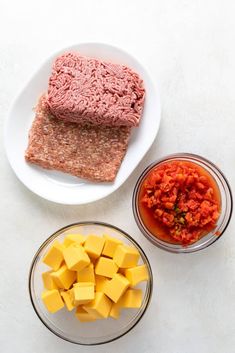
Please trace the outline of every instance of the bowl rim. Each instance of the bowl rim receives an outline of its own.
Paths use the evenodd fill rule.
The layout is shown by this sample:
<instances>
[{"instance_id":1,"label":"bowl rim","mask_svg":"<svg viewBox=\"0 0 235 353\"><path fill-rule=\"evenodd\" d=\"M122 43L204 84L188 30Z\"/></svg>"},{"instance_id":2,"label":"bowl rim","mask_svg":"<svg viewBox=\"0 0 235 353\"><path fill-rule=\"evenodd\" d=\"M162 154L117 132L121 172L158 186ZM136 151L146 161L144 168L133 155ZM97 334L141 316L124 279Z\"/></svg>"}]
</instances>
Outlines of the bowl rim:
<instances>
[{"instance_id":1,"label":"bowl rim","mask_svg":"<svg viewBox=\"0 0 235 353\"><path fill-rule=\"evenodd\" d=\"M230 222L232 216L233 210L233 199L232 190L228 181L226 177L219 167L208 159L197 154L185 152L181 152L177 153L169 154L154 161L145 168L140 175L137 180L133 191L132 200L132 208L134 217L137 225L142 234L153 244L157 247L168 252L178 254L188 254L197 252L205 249L216 242L225 232ZM168 243L161 240L162 244L158 243L158 237L153 238L153 235L150 235L150 231L147 231L142 223L143 223L139 215L137 204L137 199L140 185L146 176L149 171L156 166L164 162L171 160L175 160L183 158L193 161L193 163L197 164L197 162L201 163L212 169L214 168L223 180L227 188L228 193L228 197L230 200L230 208L228 218L226 223L223 229L218 236L214 237L213 241L204 245L203 247L189 248L185 247L185 249L190 249L186 251L182 251L182 248L173 248L171 243ZM212 172L208 171L210 174ZM193 243L196 244L197 242Z\"/></svg>"},{"instance_id":2,"label":"bowl rim","mask_svg":"<svg viewBox=\"0 0 235 353\"><path fill-rule=\"evenodd\" d=\"M79 345L84 346L96 346L112 342L122 337L132 330L140 321L144 315L151 301L153 290L153 275L150 263L146 254L142 248L137 242L134 238L120 228L105 222L93 221L86 221L82 222L78 222L72 223L59 229L50 235L40 246L36 252L32 260L29 271L28 278L28 288L30 300L35 313L40 320L47 329L58 337L70 343ZM149 275L149 279L148 281L149 285L146 289L147 293L147 300L144 309L141 314L133 325L127 330L123 333L115 337L102 342L94 343L84 343L73 341L65 337L54 330L43 320L41 316L34 303L32 292L32 286L31 282L33 277L33 270L37 259L39 255L46 245L47 245L59 235L65 231L69 228L75 226L85 226L87 225L92 225L103 226L108 227L117 231L124 235L128 239L133 242L137 249L141 251L141 256L143 255L146 264L148 268Z\"/></svg>"}]
</instances>

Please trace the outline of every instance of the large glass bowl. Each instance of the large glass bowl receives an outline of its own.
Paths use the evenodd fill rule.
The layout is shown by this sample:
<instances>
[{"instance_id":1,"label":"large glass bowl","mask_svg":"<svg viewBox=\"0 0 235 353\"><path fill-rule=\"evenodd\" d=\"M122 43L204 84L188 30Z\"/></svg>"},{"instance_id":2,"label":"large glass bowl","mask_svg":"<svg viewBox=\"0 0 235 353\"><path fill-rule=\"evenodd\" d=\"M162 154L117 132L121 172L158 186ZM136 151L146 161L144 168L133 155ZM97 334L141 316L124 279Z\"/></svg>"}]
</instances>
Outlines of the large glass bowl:
<instances>
[{"instance_id":1,"label":"large glass bowl","mask_svg":"<svg viewBox=\"0 0 235 353\"><path fill-rule=\"evenodd\" d=\"M123 231L116 227L105 223L91 222L82 222L66 226L53 234L44 242L38 250L33 259L29 274L29 288L30 298L34 309L38 317L49 330L61 338L70 342L83 345L96 345L106 343L114 340L124 335L134 327L139 322L149 305L152 293L153 281L151 268L148 260L144 252L138 243L133 238ZM54 240L62 241L68 233L77 233L86 235L91 234L101 235L107 234L123 241L125 244L135 246L138 250L140 254L140 264L146 264L149 275L149 281L141 283L138 287L142 289L143 293L143 299L141 307L137 309L123 309L120 316L117 320L110 318L103 320L98 320L94 322L82 323L78 321L73 312L68 312L65 308L54 314L48 312L42 302L41 298L41 294L43 290L43 286L41 274L49 268L42 263L42 259Z\"/></svg>"},{"instance_id":2,"label":"large glass bowl","mask_svg":"<svg viewBox=\"0 0 235 353\"><path fill-rule=\"evenodd\" d=\"M232 193L228 181L220 169L207 159L197 155L186 153L180 153L167 156L154 162L146 168L140 176L135 186L133 194L132 204L134 216L138 226L142 233L155 245L160 248L173 253L189 253L201 250L209 246L219 239L226 229L231 219L233 206ZM183 246L179 244L174 244L166 242L154 236L144 223L139 210L139 195L142 184L148 175L155 167L167 162L173 161L187 161L198 165L206 170L214 179L220 191L221 203L221 211L219 219L218 219L216 228L196 242L187 246Z\"/></svg>"}]
</instances>

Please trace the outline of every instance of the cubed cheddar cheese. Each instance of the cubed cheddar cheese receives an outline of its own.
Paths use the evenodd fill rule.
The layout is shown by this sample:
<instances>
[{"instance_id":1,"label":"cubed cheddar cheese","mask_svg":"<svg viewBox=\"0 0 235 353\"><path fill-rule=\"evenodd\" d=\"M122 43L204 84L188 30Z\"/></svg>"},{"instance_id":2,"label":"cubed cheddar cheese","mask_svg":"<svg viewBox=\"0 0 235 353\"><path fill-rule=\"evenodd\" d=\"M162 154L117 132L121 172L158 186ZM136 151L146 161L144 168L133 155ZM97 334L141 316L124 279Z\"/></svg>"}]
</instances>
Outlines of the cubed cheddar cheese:
<instances>
[{"instance_id":1,"label":"cubed cheddar cheese","mask_svg":"<svg viewBox=\"0 0 235 353\"><path fill-rule=\"evenodd\" d=\"M129 282L123 275L119 274L115 274L112 279L107 282L104 287L104 292L113 302L117 303L118 301L127 289L128 288L130 283Z\"/></svg>"},{"instance_id":2,"label":"cubed cheddar cheese","mask_svg":"<svg viewBox=\"0 0 235 353\"><path fill-rule=\"evenodd\" d=\"M47 309L50 313L54 313L58 311L64 307L64 303L58 290L54 289L52 290L43 292L42 294L42 298L43 302Z\"/></svg>"},{"instance_id":3,"label":"cubed cheddar cheese","mask_svg":"<svg viewBox=\"0 0 235 353\"><path fill-rule=\"evenodd\" d=\"M102 255L112 258L113 258L114 253L117 247L117 246L122 244L122 241L113 237L106 235L104 235L105 241L105 243L102 251Z\"/></svg>"},{"instance_id":4,"label":"cubed cheddar cheese","mask_svg":"<svg viewBox=\"0 0 235 353\"><path fill-rule=\"evenodd\" d=\"M55 271L58 270L62 263L64 258L63 257L63 252L64 246L61 244L56 240L57 241L54 241L52 245L43 258L43 262L50 267Z\"/></svg>"},{"instance_id":5,"label":"cubed cheddar cheese","mask_svg":"<svg viewBox=\"0 0 235 353\"><path fill-rule=\"evenodd\" d=\"M93 263L90 263L88 266L81 270L82 271L77 272L77 282L90 282L95 283L95 280L94 267Z\"/></svg>"},{"instance_id":6,"label":"cubed cheddar cheese","mask_svg":"<svg viewBox=\"0 0 235 353\"><path fill-rule=\"evenodd\" d=\"M97 258L101 255L105 241L106 240L102 237L101 237L94 235L89 235L86 240L84 244L84 248L88 255L93 258Z\"/></svg>"},{"instance_id":7,"label":"cubed cheddar cheese","mask_svg":"<svg viewBox=\"0 0 235 353\"><path fill-rule=\"evenodd\" d=\"M105 285L109 280L107 277L99 276L100 275L95 275L95 290L98 292L103 292Z\"/></svg>"},{"instance_id":8,"label":"cubed cheddar cheese","mask_svg":"<svg viewBox=\"0 0 235 353\"><path fill-rule=\"evenodd\" d=\"M129 281L131 286L135 286L139 283L143 281L147 281L149 279L148 270L145 264L143 265L142 265L126 269L125 270L125 276Z\"/></svg>"},{"instance_id":9,"label":"cubed cheddar cheese","mask_svg":"<svg viewBox=\"0 0 235 353\"><path fill-rule=\"evenodd\" d=\"M51 267L52 270L42 273L42 279L46 290L42 294L42 300L47 309L50 313L54 313L66 306L67 310L71 311L76 308L75 314L78 320L82 322L87 322L110 317L114 319L118 319L122 308L139 308L142 304L142 290L133 288L142 281L147 281L149 277L148 269L146 265L138 265L140 255L136 247L124 245L120 240L107 235L99 236L93 234L86 237L80 234L66 234L63 244L55 240L51 247L47 252L43 259L44 263Z\"/></svg>"},{"instance_id":10,"label":"cubed cheddar cheese","mask_svg":"<svg viewBox=\"0 0 235 353\"><path fill-rule=\"evenodd\" d=\"M83 304L85 304L93 300L94 300L95 296L94 287L94 283L90 282L80 282L82 283L78 283L74 284L72 292L73 294L74 301L74 305L77 306Z\"/></svg>"},{"instance_id":11,"label":"cubed cheddar cheese","mask_svg":"<svg viewBox=\"0 0 235 353\"><path fill-rule=\"evenodd\" d=\"M119 267L124 268L128 268L136 266L138 262L140 255L137 249L133 247L124 245L119 245L116 249L113 259L114 261Z\"/></svg>"},{"instance_id":12,"label":"cubed cheddar cheese","mask_svg":"<svg viewBox=\"0 0 235 353\"><path fill-rule=\"evenodd\" d=\"M99 275L107 277L112 278L115 273L117 273L118 269L118 267L115 262L111 259L104 257L101 256L96 262L95 271L96 274Z\"/></svg>"},{"instance_id":13,"label":"cubed cheddar cheese","mask_svg":"<svg viewBox=\"0 0 235 353\"><path fill-rule=\"evenodd\" d=\"M80 234L67 234L65 238L64 239L63 245L66 247L67 247L74 243L79 243L77 244L83 245L85 241L86 237Z\"/></svg>"},{"instance_id":14,"label":"cubed cheddar cheese","mask_svg":"<svg viewBox=\"0 0 235 353\"><path fill-rule=\"evenodd\" d=\"M95 321L96 319L96 317L89 313L84 309L80 306L76 309L75 315L80 322L88 322Z\"/></svg>"},{"instance_id":15,"label":"cubed cheddar cheese","mask_svg":"<svg viewBox=\"0 0 235 353\"><path fill-rule=\"evenodd\" d=\"M118 319L120 316L120 309L121 309L119 304L117 303L113 303L111 308L109 316L115 319Z\"/></svg>"},{"instance_id":16,"label":"cubed cheddar cheese","mask_svg":"<svg viewBox=\"0 0 235 353\"><path fill-rule=\"evenodd\" d=\"M50 290L54 289L58 289L58 287L55 283L51 275L54 272L51 270L43 273L42 272L42 277L45 289Z\"/></svg>"},{"instance_id":17,"label":"cubed cheddar cheese","mask_svg":"<svg viewBox=\"0 0 235 353\"><path fill-rule=\"evenodd\" d=\"M61 291L61 296L63 299L68 310L68 311L72 311L75 307L74 303L73 302L73 296L71 292L71 290L67 290L69 291Z\"/></svg>"},{"instance_id":18,"label":"cubed cheddar cheese","mask_svg":"<svg viewBox=\"0 0 235 353\"><path fill-rule=\"evenodd\" d=\"M127 290L122 297L120 301L120 305L124 308L140 308L142 303L142 290L140 289L127 289Z\"/></svg>"},{"instance_id":19,"label":"cubed cheddar cheese","mask_svg":"<svg viewBox=\"0 0 235 353\"><path fill-rule=\"evenodd\" d=\"M67 268L66 264L64 264L56 271L51 273L51 276L58 288L65 289L69 289L75 281L76 279L76 273L75 271L71 271Z\"/></svg>"},{"instance_id":20,"label":"cubed cheddar cheese","mask_svg":"<svg viewBox=\"0 0 235 353\"><path fill-rule=\"evenodd\" d=\"M88 255L87 254L84 250L82 246L74 244L72 244L68 247L63 250L63 254L65 262L68 268L69 269L75 271L80 271L91 263Z\"/></svg>"},{"instance_id":21,"label":"cubed cheddar cheese","mask_svg":"<svg viewBox=\"0 0 235 353\"><path fill-rule=\"evenodd\" d=\"M108 317L111 309L112 303L110 299L102 292L96 292L95 295L95 299L91 302L88 304L83 306L83 307L87 312L93 316L95 316L97 319L106 318Z\"/></svg>"}]
</instances>

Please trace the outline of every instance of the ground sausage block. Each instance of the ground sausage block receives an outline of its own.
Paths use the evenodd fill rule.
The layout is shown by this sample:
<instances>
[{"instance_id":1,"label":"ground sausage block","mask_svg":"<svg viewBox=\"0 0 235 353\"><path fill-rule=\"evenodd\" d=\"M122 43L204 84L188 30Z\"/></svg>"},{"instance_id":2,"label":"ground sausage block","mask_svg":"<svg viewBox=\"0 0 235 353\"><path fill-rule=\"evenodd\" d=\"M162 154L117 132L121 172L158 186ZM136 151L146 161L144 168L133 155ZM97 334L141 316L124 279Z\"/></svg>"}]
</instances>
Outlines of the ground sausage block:
<instances>
[{"instance_id":1,"label":"ground sausage block","mask_svg":"<svg viewBox=\"0 0 235 353\"><path fill-rule=\"evenodd\" d=\"M59 120L51 115L49 111L45 96L43 96L38 103L36 110L36 116L30 131L28 147L25 154L26 161L40 166L47 169L52 169L71 174L78 177L89 179L93 181L105 181L110 182L114 180L126 151L130 134L130 128L126 127L82 126L74 123L70 123Z\"/></svg>"},{"instance_id":2,"label":"ground sausage block","mask_svg":"<svg viewBox=\"0 0 235 353\"><path fill-rule=\"evenodd\" d=\"M144 104L145 90L143 86L143 82L140 78L139 75L126 66L109 63L95 59L82 56L78 53L69 52L60 56L55 60L49 82L47 101L50 108L51 113L56 117L64 120L81 124L87 123L95 125L120 126L124 126L137 127L140 122Z\"/></svg>"}]
</instances>

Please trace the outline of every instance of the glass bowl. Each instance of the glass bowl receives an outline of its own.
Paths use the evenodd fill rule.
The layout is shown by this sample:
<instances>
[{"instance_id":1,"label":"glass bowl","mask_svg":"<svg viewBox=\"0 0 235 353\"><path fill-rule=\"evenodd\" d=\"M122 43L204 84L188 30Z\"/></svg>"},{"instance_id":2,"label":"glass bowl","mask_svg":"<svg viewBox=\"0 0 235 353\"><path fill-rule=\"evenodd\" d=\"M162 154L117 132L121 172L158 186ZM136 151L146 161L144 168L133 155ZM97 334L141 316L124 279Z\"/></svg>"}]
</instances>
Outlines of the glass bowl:
<instances>
[{"instance_id":1,"label":"glass bowl","mask_svg":"<svg viewBox=\"0 0 235 353\"><path fill-rule=\"evenodd\" d=\"M133 194L132 206L135 219L140 230L152 243L160 248L173 253L189 253L201 250L209 246L219 239L227 228L231 218L233 206L233 202L231 189L227 180L223 173L222 173L218 167L208 160L200 156L187 153L180 153L167 156L156 161L146 168L140 176L135 186ZM157 166L169 161L187 161L198 165L206 170L214 179L219 189L221 200L221 213L216 226L212 231L208 233L196 242L187 246L183 246L179 244L174 244L166 242L153 235L145 225L141 217L138 204L140 188L147 175Z\"/></svg>"},{"instance_id":2,"label":"glass bowl","mask_svg":"<svg viewBox=\"0 0 235 353\"><path fill-rule=\"evenodd\" d=\"M105 223L95 222L81 222L69 225L57 231L48 238L40 247L34 257L31 266L29 274L29 288L30 298L34 309L38 317L47 328L56 335L63 339L73 343L84 345L98 345L112 341L124 335L134 327L139 322L149 305L152 293L153 283L153 278L151 268L148 260L144 252L138 243L133 238L123 231L116 227ZM67 233L78 233L86 235L90 234L94 234L98 235L107 234L123 241L125 244L135 246L138 250L140 254L140 264L146 264L149 274L149 280L138 285L143 291L143 299L141 307L137 309L122 310L120 316L117 320L110 318L103 320L98 320L94 322L81 323L75 316L73 312L69 312L64 308L56 313L51 315L46 309L41 300L41 294L43 290L43 286L41 273L49 269L41 260L55 239L62 241Z\"/></svg>"}]
</instances>

